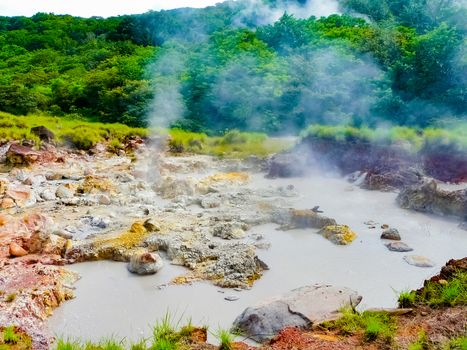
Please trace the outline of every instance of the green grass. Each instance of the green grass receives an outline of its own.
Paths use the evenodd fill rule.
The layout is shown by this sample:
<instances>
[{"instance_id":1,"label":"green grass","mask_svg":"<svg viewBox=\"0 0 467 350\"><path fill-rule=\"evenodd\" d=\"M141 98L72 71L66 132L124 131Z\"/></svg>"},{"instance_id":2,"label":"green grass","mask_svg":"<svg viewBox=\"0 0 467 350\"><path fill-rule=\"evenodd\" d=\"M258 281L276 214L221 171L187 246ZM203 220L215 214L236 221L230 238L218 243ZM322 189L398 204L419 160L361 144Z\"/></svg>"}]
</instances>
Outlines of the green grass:
<instances>
[{"instance_id":1,"label":"green grass","mask_svg":"<svg viewBox=\"0 0 467 350\"><path fill-rule=\"evenodd\" d=\"M219 343L219 350L230 350L234 347L233 346L234 337L228 330L220 329L213 335L218 339Z\"/></svg>"},{"instance_id":2,"label":"green grass","mask_svg":"<svg viewBox=\"0 0 467 350\"><path fill-rule=\"evenodd\" d=\"M415 302L416 295L414 291L406 290L399 293L398 302L399 307L404 308L410 308L410 307L414 306Z\"/></svg>"},{"instance_id":3,"label":"green grass","mask_svg":"<svg viewBox=\"0 0 467 350\"><path fill-rule=\"evenodd\" d=\"M30 337L23 333L18 331L14 326L4 327L0 334L0 350L28 350L32 349L32 341Z\"/></svg>"},{"instance_id":4,"label":"green grass","mask_svg":"<svg viewBox=\"0 0 467 350\"><path fill-rule=\"evenodd\" d=\"M372 312L366 311L362 313L358 313L349 307L341 309L342 317L338 319L338 320L324 323L323 326L330 329L335 329L344 335L353 335L359 333L363 334L365 340L368 341L382 340L390 343L393 339L396 328L396 323L394 319L386 313L382 312Z\"/></svg>"},{"instance_id":5,"label":"green grass","mask_svg":"<svg viewBox=\"0 0 467 350\"><path fill-rule=\"evenodd\" d=\"M467 350L467 336L463 336L453 339L451 339L443 348L443 350Z\"/></svg>"},{"instance_id":6,"label":"green grass","mask_svg":"<svg viewBox=\"0 0 467 350\"><path fill-rule=\"evenodd\" d=\"M3 343L12 344L17 344L20 340L20 335L16 333L14 326L9 326L11 327L6 327L4 328L2 333Z\"/></svg>"},{"instance_id":7,"label":"green grass","mask_svg":"<svg viewBox=\"0 0 467 350\"><path fill-rule=\"evenodd\" d=\"M448 147L453 150L460 151L467 151L467 123L463 123L454 127L446 128L431 128L419 129L401 126L386 128L380 128L372 129L365 127L356 128L356 127L342 125L338 126L320 125L311 125L301 133L301 138L314 137L322 139L329 139L337 141L346 142L352 141L359 142L377 143L382 145L397 144L404 145L408 151L415 152L425 149Z\"/></svg>"},{"instance_id":8,"label":"green grass","mask_svg":"<svg viewBox=\"0 0 467 350\"><path fill-rule=\"evenodd\" d=\"M77 148L86 150L91 148L96 144L100 142L106 143L110 142L113 148L122 143L130 136L136 136L145 137L149 135L149 130L144 128L132 128L122 124L106 124L94 122L68 117L56 117L41 115L15 116L4 112L0 112L0 141L19 140L33 140L36 144L40 144L39 138L30 132L31 128L37 126L45 126L55 134L57 142L60 144L73 146Z\"/></svg>"},{"instance_id":9,"label":"green grass","mask_svg":"<svg viewBox=\"0 0 467 350\"><path fill-rule=\"evenodd\" d=\"M419 303L428 305L432 307L446 306L467 305L467 272L463 271L459 271L453 275L452 279L448 281L443 281L442 283L430 281L426 282L424 287L421 292L415 294L415 303Z\"/></svg>"},{"instance_id":10,"label":"green grass","mask_svg":"<svg viewBox=\"0 0 467 350\"><path fill-rule=\"evenodd\" d=\"M265 157L272 154L289 149L293 146L293 142L287 139L271 138L264 134L259 133L241 132L234 130L228 132L222 136L209 136L203 133L196 133L177 129L173 129L168 132L170 137L169 144L169 149L174 153L180 153L184 152L210 155L223 157L244 158L251 156Z\"/></svg>"},{"instance_id":11,"label":"green grass","mask_svg":"<svg viewBox=\"0 0 467 350\"><path fill-rule=\"evenodd\" d=\"M408 350L429 350L430 347L429 342L427 335L425 331L421 331L419 334L417 341L414 342L409 345Z\"/></svg>"}]
</instances>

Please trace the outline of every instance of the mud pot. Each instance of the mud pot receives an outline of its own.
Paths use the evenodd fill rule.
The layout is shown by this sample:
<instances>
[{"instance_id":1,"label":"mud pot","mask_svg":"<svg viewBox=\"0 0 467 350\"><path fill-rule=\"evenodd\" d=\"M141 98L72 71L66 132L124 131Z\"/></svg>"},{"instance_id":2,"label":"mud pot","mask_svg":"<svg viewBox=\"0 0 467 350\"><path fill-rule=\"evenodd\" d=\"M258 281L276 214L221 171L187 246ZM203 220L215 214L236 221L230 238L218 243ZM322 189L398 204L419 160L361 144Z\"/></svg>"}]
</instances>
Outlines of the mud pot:
<instances>
[{"instance_id":1,"label":"mud pot","mask_svg":"<svg viewBox=\"0 0 467 350\"><path fill-rule=\"evenodd\" d=\"M68 267L82 277L75 285L75 298L57 308L48 323L54 335L95 340L114 335L131 339L150 335L150 327L168 312L177 320L191 319L194 324L207 325L213 330L230 328L233 321L246 307L301 286L320 283L349 287L359 292L364 298L358 308L395 307L398 291L419 288L423 280L436 273L448 259L464 257L467 244L467 234L459 225L459 219L428 215L399 208L395 201L397 193L364 190L340 177L315 171L303 178L267 179L261 171L261 162L219 160L204 156L164 157L156 163L145 161L144 154L135 166L123 157L90 161L89 167L95 169L95 174L117 174L109 177L113 187L100 204L60 206L68 216L67 224L51 204L41 204L44 213L48 213L73 236L73 247L67 253L68 261L100 260L80 262ZM127 272L128 255L142 248L159 253L165 265L154 275L140 276ZM337 224L346 225L353 235L340 240L320 233L320 225L299 218L321 211L318 215L334 219ZM147 222L148 218L158 227L143 235L139 243L128 245L102 238L123 232L134 222ZM382 232L388 228L396 228L404 244L413 250L406 252L391 251L384 245L392 241L380 239ZM429 265L423 268L410 263ZM214 250L213 257L205 252ZM135 228L131 233L140 232Z\"/></svg>"}]
</instances>

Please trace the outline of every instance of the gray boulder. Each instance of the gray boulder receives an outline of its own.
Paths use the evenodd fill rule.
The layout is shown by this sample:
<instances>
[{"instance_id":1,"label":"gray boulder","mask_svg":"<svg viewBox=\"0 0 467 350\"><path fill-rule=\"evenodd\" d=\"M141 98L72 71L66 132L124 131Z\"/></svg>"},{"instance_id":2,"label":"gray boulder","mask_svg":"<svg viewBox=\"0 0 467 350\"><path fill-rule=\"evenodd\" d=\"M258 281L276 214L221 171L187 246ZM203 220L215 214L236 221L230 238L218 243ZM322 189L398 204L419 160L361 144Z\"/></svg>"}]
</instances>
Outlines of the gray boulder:
<instances>
[{"instance_id":1,"label":"gray boulder","mask_svg":"<svg viewBox=\"0 0 467 350\"><path fill-rule=\"evenodd\" d=\"M136 254L131 257L128 266L128 270L133 273L140 275L145 275L154 274L158 272L163 266L163 262L161 258L158 254L145 252L146 253Z\"/></svg>"},{"instance_id":2,"label":"gray boulder","mask_svg":"<svg viewBox=\"0 0 467 350\"><path fill-rule=\"evenodd\" d=\"M297 327L303 329L310 328L312 324L317 324L327 321L333 320L341 316L339 311L343 306L350 305L355 306L359 304L362 298L358 293L350 289L341 287L335 287L327 285L312 285L302 287L294 290L270 301L266 302L254 307L248 307L234 322L232 329L259 342L263 342L272 338L285 327Z\"/></svg>"}]
</instances>

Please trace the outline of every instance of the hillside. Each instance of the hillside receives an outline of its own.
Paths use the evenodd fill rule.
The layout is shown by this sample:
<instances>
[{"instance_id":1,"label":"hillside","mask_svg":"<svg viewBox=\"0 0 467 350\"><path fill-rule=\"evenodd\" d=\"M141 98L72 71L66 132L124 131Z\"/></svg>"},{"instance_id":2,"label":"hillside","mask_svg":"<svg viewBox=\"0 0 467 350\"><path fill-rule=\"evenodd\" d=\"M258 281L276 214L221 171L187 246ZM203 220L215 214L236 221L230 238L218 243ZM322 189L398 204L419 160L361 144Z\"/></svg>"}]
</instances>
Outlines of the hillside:
<instances>
[{"instance_id":1,"label":"hillside","mask_svg":"<svg viewBox=\"0 0 467 350\"><path fill-rule=\"evenodd\" d=\"M42 112L56 116L66 115L101 122L119 122L134 126L176 126L191 130L218 133L232 128L273 133L299 131L311 123L377 126L382 123L416 126L444 126L447 120L463 119L467 111L465 43L465 10L455 1L388 0L382 1L342 0L339 5L341 13L327 17L298 19L297 14L306 14L307 2L281 1L229 1L203 9L182 9L108 18L81 18L40 13L32 17L0 17L0 110L19 115Z\"/></svg>"}]
</instances>

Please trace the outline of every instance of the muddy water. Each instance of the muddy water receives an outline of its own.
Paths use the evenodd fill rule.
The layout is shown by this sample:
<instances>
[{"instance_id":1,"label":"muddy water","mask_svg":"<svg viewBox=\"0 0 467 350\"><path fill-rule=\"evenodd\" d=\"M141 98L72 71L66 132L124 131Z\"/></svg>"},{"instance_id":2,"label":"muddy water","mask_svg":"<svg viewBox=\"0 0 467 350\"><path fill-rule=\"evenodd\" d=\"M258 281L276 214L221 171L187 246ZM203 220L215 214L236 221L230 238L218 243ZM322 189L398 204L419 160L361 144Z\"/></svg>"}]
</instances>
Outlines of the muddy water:
<instances>
[{"instance_id":1,"label":"muddy water","mask_svg":"<svg viewBox=\"0 0 467 350\"><path fill-rule=\"evenodd\" d=\"M294 184L301 196L291 199L295 208L309 208L319 205L326 215L334 218L340 223L349 225L360 236L349 246L337 246L316 234L316 230L295 230L284 232L276 230L276 225L265 225L252 228L248 233L261 233L272 246L267 250L258 250L259 256L271 267L250 291L221 290L207 282L201 282L188 286L171 286L157 288L184 272L184 268L167 264L156 276L140 277L129 274L123 263L103 262L82 263L71 267L82 275L82 279L76 284L76 299L68 302L57 310L49 322L54 334L91 339L97 339L114 334L131 339L150 335L150 327L168 311L178 318L192 319L193 323L207 325L213 330L229 327L234 319L245 307L299 286L315 283L325 283L350 287L358 291L364 297L360 308L381 307L392 307L396 305L397 291L419 287L424 279L436 273L448 259L465 257L467 250L467 233L457 227L458 221L403 210L395 205L396 194L362 190L339 178L312 175L308 178L289 180L285 179L269 180L255 174L249 186L254 188ZM398 229L404 242L414 249L413 254L426 256L437 264L432 268L420 268L409 265L402 259L405 253L389 252L379 237L381 233L379 226L384 223ZM363 223L369 220L377 222L376 229L371 229ZM231 302L223 299L229 295L237 295L239 300Z\"/></svg>"}]
</instances>

